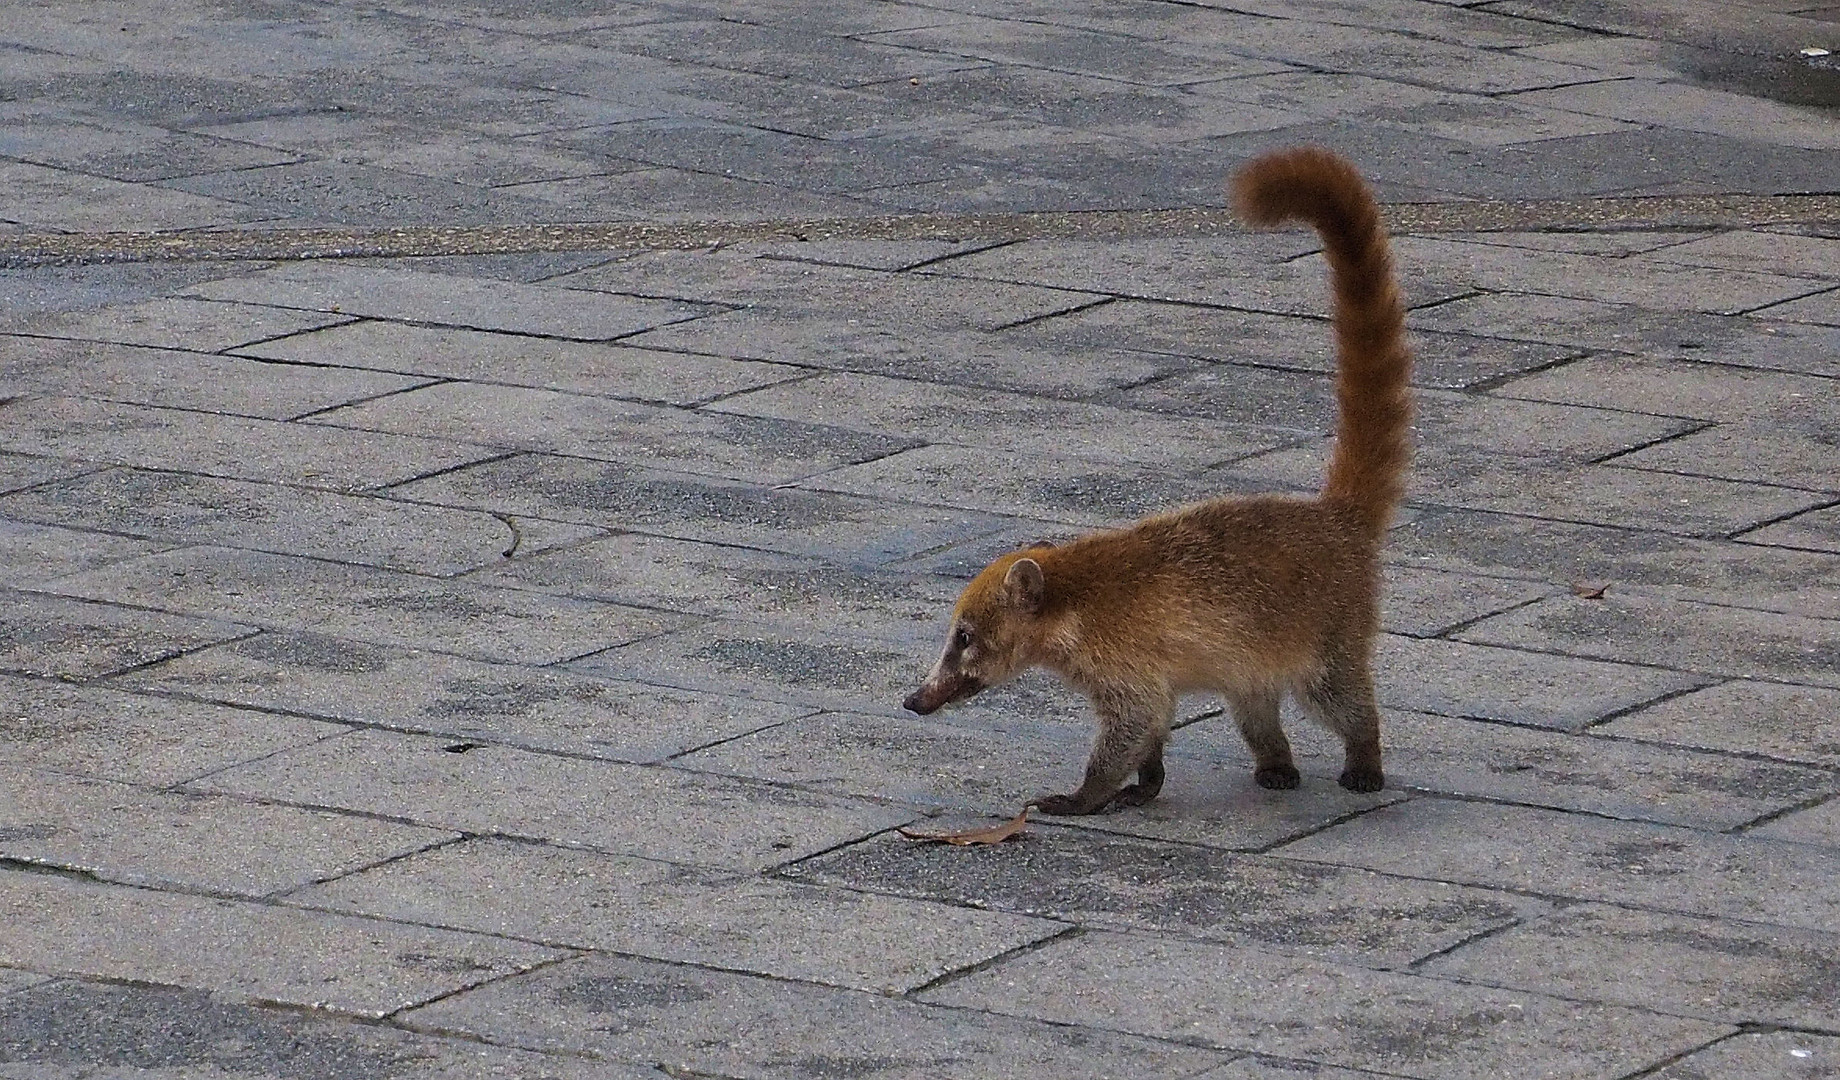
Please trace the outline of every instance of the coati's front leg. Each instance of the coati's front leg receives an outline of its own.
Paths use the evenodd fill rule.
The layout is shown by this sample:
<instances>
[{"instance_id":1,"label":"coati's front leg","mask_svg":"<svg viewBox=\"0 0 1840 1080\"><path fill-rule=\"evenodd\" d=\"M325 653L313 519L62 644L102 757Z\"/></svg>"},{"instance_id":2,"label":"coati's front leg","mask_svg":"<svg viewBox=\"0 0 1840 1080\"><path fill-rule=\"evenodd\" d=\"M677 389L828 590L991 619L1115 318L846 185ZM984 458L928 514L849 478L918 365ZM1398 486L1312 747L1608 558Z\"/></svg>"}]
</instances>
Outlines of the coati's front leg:
<instances>
[{"instance_id":1,"label":"coati's front leg","mask_svg":"<svg viewBox=\"0 0 1840 1080\"><path fill-rule=\"evenodd\" d=\"M1031 802L1045 814L1072 816L1092 814L1117 800L1124 805L1142 805L1155 797L1163 782L1162 750L1169 732L1174 700L1166 695L1154 695L1118 690L1103 690L1092 695L1099 722L1099 731L1080 787L1072 793L1039 796ZM1125 780L1136 771L1140 783L1122 791Z\"/></svg>"}]
</instances>

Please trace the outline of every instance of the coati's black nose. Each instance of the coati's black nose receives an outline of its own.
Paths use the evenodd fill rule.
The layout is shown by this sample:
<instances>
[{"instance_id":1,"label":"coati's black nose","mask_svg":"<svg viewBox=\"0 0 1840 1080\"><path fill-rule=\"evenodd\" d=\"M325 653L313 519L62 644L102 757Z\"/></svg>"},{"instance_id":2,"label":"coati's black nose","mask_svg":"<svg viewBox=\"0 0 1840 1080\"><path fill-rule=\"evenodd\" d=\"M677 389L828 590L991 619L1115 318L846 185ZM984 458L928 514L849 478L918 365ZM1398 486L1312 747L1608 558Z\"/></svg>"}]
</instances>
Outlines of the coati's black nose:
<instances>
[{"instance_id":1,"label":"coati's black nose","mask_svg":"<svg viewBox=\"0 0 1840 1080\"><path fill-rule=\"evenodd\" d=\"M907 696L903 703L903 708L918 715L928 715L939 707L939 702L929 701L925 694L925 686Z\"/></svg>"}]
</instances>

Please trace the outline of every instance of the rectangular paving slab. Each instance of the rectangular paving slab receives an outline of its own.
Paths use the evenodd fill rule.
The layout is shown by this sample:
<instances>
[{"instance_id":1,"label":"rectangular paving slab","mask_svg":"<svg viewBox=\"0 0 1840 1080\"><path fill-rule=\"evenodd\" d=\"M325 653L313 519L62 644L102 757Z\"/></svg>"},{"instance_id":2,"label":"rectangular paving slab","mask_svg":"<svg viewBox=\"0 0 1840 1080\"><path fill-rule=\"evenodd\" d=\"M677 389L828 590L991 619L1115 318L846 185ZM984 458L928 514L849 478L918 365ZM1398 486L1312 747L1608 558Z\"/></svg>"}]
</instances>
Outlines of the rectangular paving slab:
<instances>
[{"instance_id":1,"label":"rectangular paving slab","mask_svg":"<svg viewBox=\"0 0 1840 1080\"><path fill-rule=\"evenodd\" d=\"M118 673L214 643L248 636L255 628L218 619L199 618L37 593L0 592L6 604L0 614L0 670L72 681L84 681Z\"/></svg>"},{"instance_id":2,"label":"rectangular paving slab","mask_svg":"<svg viewBox=\"0 0 1840 1080\"><path fill-rule=\"evenodd\" d=\"M993 473L1008 454L1032 457L1044 454L1187 469L1213 464L1274 446L1278 441L1261 432L1204 421L989 391L970 396L960 388L856 374L830 374L727 398L711 408L721 411L788 420L817 421L860 430L892 433L932 443L974 447L988 455Z\"/></svg>"},{"instance_id":3,"label":"rectangular paving slab","mask_svg":"<svg viewBox=\"0 0 1840 1080\"><path fill-rule=\"evenodd\" d=\"M0 498L0 512L16 518L82 528L105 529L180 544L217 544L441 576L501 563L514 548L530 553L600 534L597 528L524 518L514 527L488 513L405 503L389 499L177 473L113 469Z\"/></svg>"},{"instance_id":4,"label":"rectangular paving slab","mask_svg":"<svg viewBox=\"0 0 1840 1080\"><path fill-rule=\"evenodd\" d=\"M1840 852L1746 835L1728 836L1669 826L1617 821L1541 809L1422 798L1380 809L1278 849L1284 856L1445 880L1829 932L1840 931Z\"/></svg>"},{"instance_id":5,"label":"rectangular paving slab","mask_svg":"<svg viewBox=\"0 0 1840 1080\"><path fill-rule=\"evenodd\" d=\"M1375 967L1404 967L1468 939L1547 912L1545 903L1507 894L1168 843L1117 837L1032 822L1023 838L982 851L885 836L797 864L782 872L791 878L1069 921L1087 927L1165 934L1190 940L1258 945L1274 951Z\"/></svg>"},{"instance_id":6,"label":"rectangular paving slab","mask_svg":"<svg viewBox=\"0 0 1840 1080\"><path fill-rule=\"evenodd\" d=\"M303 745L349 730L343 726L300 718L134 694L94 687L80 687L34 679L0 677L0 760L61 771L154 786L172 785L238 762L260 758L286 748Z\"/></svg>"},{"instance_id":7,"label":"rectangular paving slab","mask_svg":"<svg viewBox=\"0 0 1840 1080\"><path fill-rule=\"evenodd\" d=\"M492 456L489 450L426 438L189 411L56 397L31 397L8 405L9 423L0 429L0 447L87 461L260 480L279 480L353 492L400 481Z\"/></svg>"},{"instance_id":8,"label":"rectangular paving slab","mask_svg":"<svg viewBox=\"0 0 1840 1080\"><path fill-rule=\"evenodd\" d=\"M1827 1080L1840 1072L1840 1038L1790 1031L1740 1033L1694 1053L1654 1074L1657 1080L1736 1080L1756 1076L1782 1077L1786 1080Z\"/></svg>"},{"instance_id":9,"label":"rectangular paving slab","mask_svg":"<svg viewBox=\"0 0 1840 1080\"><path fill-rule=\"evenodd\" d=\"M174 609L221 612L288 629L343 636L413 648L423 647L512 662L550 663L669 630L693 621L662 613L369 568L337 565L309 559L215 547L194 547L141 559L61 580L54 586L64 593Z\"/></svg>"},{"instance_id":10,"label":"rectangular paving slab","mask_svg":"<svg viewBox=\"0 0 1840 1080\"><path fill-rule=\"evenodd\" d=\"M990 514L890 503L886 499L736 482L575 458L528 454L438 475L393 489L391 494L408 499L614 527L699 542L728 544L823 558L854 565L875 565L997 531L1009 520Z\"/></svg>"},{"instance_id":11,"label":"rectangular paving slab","mask_svg":"<svg viewBox=\"0 0 1840 1080\"><path fill-rule=\"evenodd\" d=\"M304 262L194 286L188 296L443 326L586 340L606 340L706 314L714 309L701 305L504 282L488 282L408 270L371 268L328 262Z\"/></svg>"},{"instance_id":12,"label":"rectangular paving slab","mask_svg":"<svg viewBox=\"0 0 1840 1080\"><path fill-rule=\"evenodd\" d=\"M28 523L10 519L0 519L0 584L29 587L38 583L163 550L167 545L123 537Z\"/></svg>"},{"instance_id":13,"label":"rectangular paving slab","mask_svg":"<svg viewBox=\"0 0 1840 1080\"><path fill-rule=\"evenodd\" d=\"M1253 948L1177 942L1129 935L1094 933L1050 944L925 993L927 1000L1046 1020L1262 1052L1436 1080L1500 1076L1503 1069L1534 1069L1551 1074L1609 1079L1654 1064L1731 1030L1727 1027L1612 1006L1584 1005L1556 998L1274 955Z\"/></svg>"},{"instance_id":14,"label":"rectangular paving slab","mask_svg":"<svg viewBox=\"0 0 1840 1080\"><path fill-rule=\"evenodd\" d=\"M529 1080L656 1080L654 1069L502 1048L468 1040L430 1036L381 1025L336 1020L290 1008L279 1009L239 1003L204 990L65 979L0 1002L0 1028L13 1036L0 1045L0 1069L13 1075L64 1079L105 1067L119 1075L178 1074L364 1080L387 1076L400 1080L486 1080L511 1074Z\"/></svg>"},{"instance_id":15,"label":"rectangular paving slab","mask_svg":"<svg viewBox=\"0 0 1840 1080\"><path fill-rule=\"evenodd\" d=\"M105 399L130 403L285 420L379 394L396 392L427 380L337 367L280 364L173 349L0 335L0 375L55 394Z\"/></svg>"},{"instance_id":16,"label":"rectangular paving slab","mask_svg":"<svg viewBox=\"0 0 1840 1080\"><path fill-rule=\"evenodd\" d=\"M284 361L304 371L323 370L316 365L515 385L651 402L683 405L804 375L805 371L792 367L536 337L368 320L316 332L295 335L238 349L238 354Z\"/></svg>"},{"instance_id":17,"label":"rectangular paving slab","mask_svg":"<svg viewBox=\"0 0 1840 1080\"><path fill-rule=\"evenodd\" d=\"M1610 817L1725 831L1840 789L1840 777L1826 770L1720 754L1668 748L1505 724L1388 710L1381 727L1388 787L1586 812ZM1289 723L1300 770L1332 778L1340 773L1342 750L1339 740L1304 720ZM1216 746L1238 752L1239 735L1230 723L1212 720L1183 729L1177 736L1185 753L1201 754Z\"/></svg>"},{"instance_id":18,"label":"rectangular paving slab","mask_svg":"<svg viewBox=\"0 0 1840 1080\"><path fill-rule=\"evenodd\" d=\"M193 987L241 999L276 1002L378 1017L567 955L559 951L493 937L242 902L100 884L50 875L0 870L0 962L51 972Z\"/></svg>"},{"instance_id":19,"label":"rectangular paving slab","mask_svg":"<svg viewBox=\"0 0 1840 1080\"><path fill-rule=\"evenodd\" d=\"M674 409L552 391L471 383L446 383L320 414L313 423L374 431L428 434L444 439L502 450L536 450L772 484L879 457L916 444L914 439L802 422Z\"/></svg>"},{"instance_id":20,"label":"rectangular paving slab","mask_svg":"<svg viewBox=\"0 0 1840 1080\"><path fill-rule=\"evenodd\" d=\"M834 634L848 634L937 645L963 582L931 575L865 572L799 557L777 555L724 545L705 544L632 534L624 534L554 552L506 562L472 575L471 580L706 615L771 623Z\"/></svg>"},{"instance_id":21,"label":"rectangular paving slab","mask_svg":"<svg viewBox=\"0 0 1840 1080\"><path fill-rule=\"evenodd\" d=\"M289 808L220 797L171 794L47 771L0 765L0 857L80 872L108 881L253 896L313 883L455 838L454 834L371 819Z\"/></svg>"},{"instance_id":22,"label":"rectangular paving slab","mask_svg":"<svg viewBox=\"0 0 1840 1080\"><path fill-rule=\"evenodd\" d=\"M587 760L489 745L458 750L452 740L364 731L211 775L196 789L384 815L466 832L510 835L692 864L756 869L808 854L913 820L913 811L784 787L670 769Z\"/></svg>"},{"instance_id":23,"label":"rectangular paving slab","mask_svg":"<svg viewBox=\"0 0 1840 1080\"><path fill-rule=\"evenodd\" d=\"M1730 1023L1769 1023L1831 1029L1840 1010L1835 959L1840 947L1835 934L1632 910L1589 903L1524 923L1431 960L1421 970L1426 973Z\"/></svg>"},{"instance_id":24,"label":"rectangular paving slab","mask_svg":"<svg viewBox=\"0 0 1840 1080\"><path fill-rule=\"evenodd\" d=\"M1840 478L1835 477L1832 442L1820 433L1806 434L1776 423L1744 421L1711 428L1614 458L1620 466L1762 484L1772 484L1825 492L1831 495L1840 492Z\"/></svg>"},{"instance_id":25,"label":"rectangular paving slab","mask_svg":"<svg viewBox=\"0 0 1840 1080\"><path fill-rule=\"evenodd\" d=\"M1840 804L1831 798L1820 804L1779 817L1752 831L1753 835L1819 846L1828 849L1840 849Z\"/></svg>"},{"instance_id":26,"label":"rectangular paving slab","mask_svg":"<svg viewBox=\"0 0 1840 1080\"><path fill-rule=\"evenodd\" d=\"M1840 766L1840 690L1734 679L1640 709L1593 729L1599 735L1758 755L1831 767Z\"/></svg>"},{"instance_id":27,"label":"rectangular paving slab","mask_svg":"<svg viewBox=\"0 0 1840 1080\"><path fill-rule=\"evenodd\" d=\"M0 323L5 328L33 336L205 352L219 352L236 346L349 321L346 315L292 310L259 304L230 303L188 298L160 298L127 305L90 310L54 313Z\"/></svg>"},{"instance_id":28,"label":"rectangular paving slab","mask_svg":"<svg viewBox=\"0 0 1840 1080\"><path fill-rule=\"evenodd\" d=\"M998 1074L1018 1080L1103 1080L1129 1072L1181 1076L1220 1062L1223 1056L1195 1047L994 1015L980 1010L945 1009L897 998L623 957L589 956L449 998L405 1015L401 1021L414 1030L460 1033L505 1045L599 1055L619 1060L661 1064L680 1071L773 1080L798 1080L816 1073L841 1072L868 1080L962 1080Z\"/></svg>"},{"instance_id":29,"label":"rectangular paving slab","mask_svg":"<svg viewBox=\"0 0 1840 1080\"><path fill-rule=\"evenodd\" d=\"M810 709L641 683L600 679L567 671L482 662L310 634L267 632L220 648L207 649L119 678L117 684L220 702L445 736L456 741L480 741L635 763L653 762L805 715Z\"/></svg>"},{"instance_id":30,"label":"rectangular paving slab","mask_svg":"<svg viewBox=\"0 0 1840 1080\"><path fill-rule=\"evenodd\" d=\"M493 840L471 840L292 894L289 901L411 922L510 934L525 938L882 993L901 994L955 970L1066 931L1065 923L842 889L680 870L644 860Z\"/></svg>"},{"instance_id":31,"label":"rectangular paving slab","mask_svg":"<svg viewBox=\"0 0 1840 1080\"><path fill-rule=\"evenodd\" d=\"M1545 650L1722 675L1760 678L1778 681L1840 686L1840 619L1819 619L1686 602L1607 594L1597 601L1570 596L1553 597L1524 608L1485 620L1459 634L1463 640Z\"/></svg>"}]
</instances>

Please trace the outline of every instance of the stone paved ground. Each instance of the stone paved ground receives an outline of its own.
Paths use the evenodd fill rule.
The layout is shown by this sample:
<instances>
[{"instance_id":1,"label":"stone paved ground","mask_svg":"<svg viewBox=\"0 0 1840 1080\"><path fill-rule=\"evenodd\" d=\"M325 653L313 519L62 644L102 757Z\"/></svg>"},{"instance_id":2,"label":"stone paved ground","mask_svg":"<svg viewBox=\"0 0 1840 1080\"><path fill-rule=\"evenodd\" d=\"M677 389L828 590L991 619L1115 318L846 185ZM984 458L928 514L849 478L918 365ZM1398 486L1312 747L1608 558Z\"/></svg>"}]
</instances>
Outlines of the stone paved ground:
<instances>
[{"instance_id":1,"label":"stone paved ground","mask_svg":"<svg viewBox=\"0 0 1840 1080\"><path fill-rule=\"evenodd\" d=\"M1661 1077L1677 1080L1840 1076L1840 199L1840 70L1797 49L1840 46L1840 10L1820 1L1238 0L1229 8L1155 0L208 3L13 2L0 16L0 669L0 1077L1206 1077ZM1380 645L1390 789L1347 795L1323 737L1297 727L1307 779L1292 793L1256 789L1232 724L1196 700L1154 807L1032 828L997 849L924 847L891 829L998 815L1076 776L1087 739L1081 704L1040 678L927 722L900 713L962 578L994 552L1220 491L1312 488L1330 425L1321 263L1307 234L1247 235L1217 212L1230 168L1259 150L1308 138L1354 155L1393 203L1421 358L1418 472L1388 553L1388 632ZM611 221L601 248L534 225ZM255 260L291 247L394 257Z\"/></svg>"}]
</instances>

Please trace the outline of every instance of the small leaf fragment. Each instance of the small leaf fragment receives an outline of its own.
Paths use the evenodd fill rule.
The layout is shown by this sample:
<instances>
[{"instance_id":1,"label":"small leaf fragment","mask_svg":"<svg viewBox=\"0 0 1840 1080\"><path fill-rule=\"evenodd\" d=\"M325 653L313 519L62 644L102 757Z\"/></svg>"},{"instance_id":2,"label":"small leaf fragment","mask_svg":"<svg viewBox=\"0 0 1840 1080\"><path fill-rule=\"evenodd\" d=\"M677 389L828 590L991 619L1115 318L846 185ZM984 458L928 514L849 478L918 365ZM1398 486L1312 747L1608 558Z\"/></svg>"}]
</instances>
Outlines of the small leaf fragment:
<instances>
[{"instance_id":1,"label":"small leaf fragment","mask_svg":"<svg viewBox=\"0 0 1840 1080\"><path fill-rule=\"evenodd\" d=\"M960 846L979 844L997 844L1021 834L1025 827L1029 810L1025 807L1014 819L998 825L968 830L933 833L916 831L904 826L896 830L902 835L911 839L944 843Z\"/></svg>"},{"instance_id":2,"label":"small leaf fragment","mask_svg":"<svg viewBox=\"0 0 1840 1080\"><path fill-rule=\"evenodd\" d=\"M1603 599L1609 586L1610 582L1588 582L1583 581L1572 583L1571 590L1575 596L1585 599Z\"/></svg>"}]
</instances>

